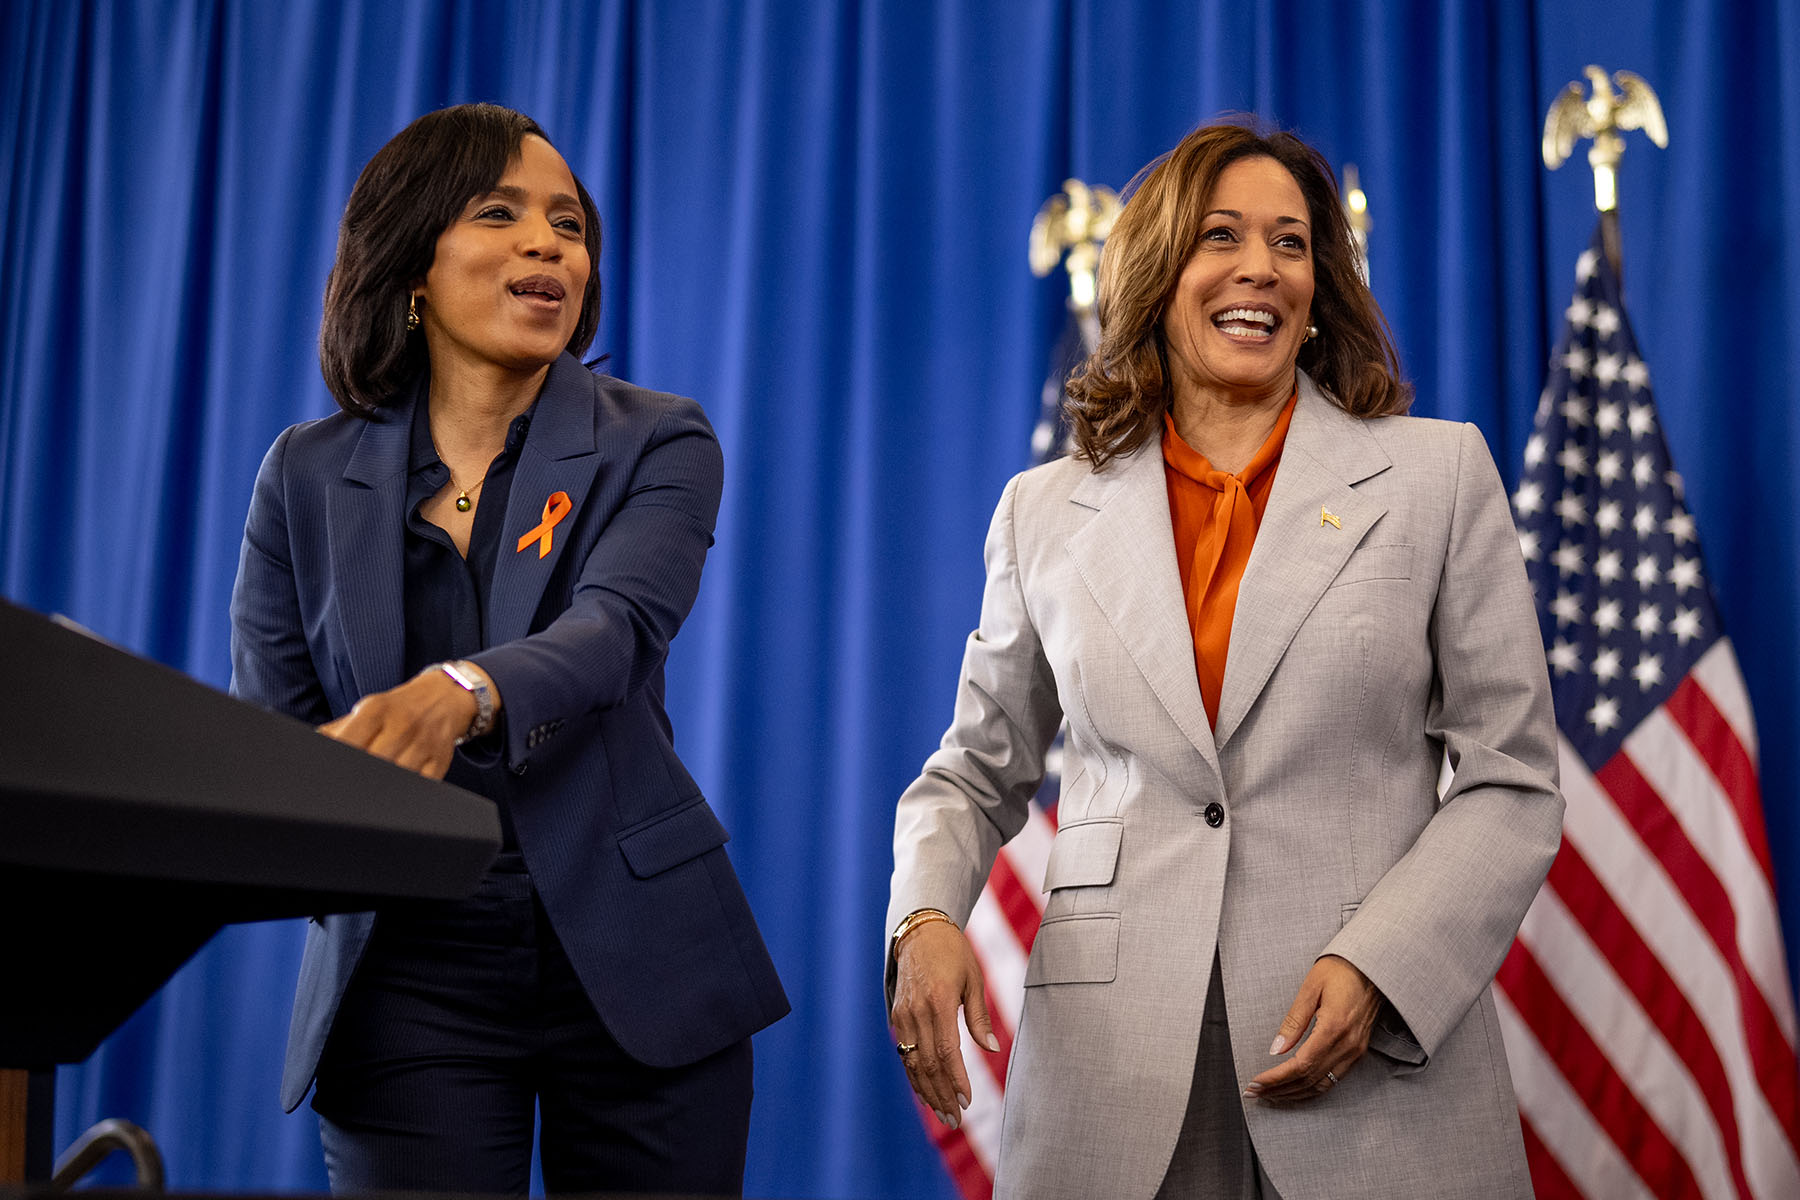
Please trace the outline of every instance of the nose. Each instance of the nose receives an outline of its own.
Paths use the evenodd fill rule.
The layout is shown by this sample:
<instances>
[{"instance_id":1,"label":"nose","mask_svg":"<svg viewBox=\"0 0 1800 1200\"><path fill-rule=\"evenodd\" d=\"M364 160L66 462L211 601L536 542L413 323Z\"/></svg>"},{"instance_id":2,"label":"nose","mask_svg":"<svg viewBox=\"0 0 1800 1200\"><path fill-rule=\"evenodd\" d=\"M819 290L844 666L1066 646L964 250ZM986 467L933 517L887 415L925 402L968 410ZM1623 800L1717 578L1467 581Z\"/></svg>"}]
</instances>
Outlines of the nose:
<instances>
[{"instance_id":1,"label":"nose","mask_svg":"<svg viewBox=\"0 0 1800 1200\"><path fill-rule=\"evenodd\" d=\"M1239 256L1236 277L1238 281L1257 286L1267 286L1275 282L1277 275L1275 258L1272 250L1262 239L1253 237L1245 240Z\"/></svg>"},{"instance_id":2,"label":"nose","mask_svg":"<svg viewBox=\"0 0 1800 1200\"><path fill-rule=\"evenodd\" d=\"M516 225L520 251L525 257L552 261L561 257L561 243L548 215L540 212L532 212L523 217Z\"/></svg>"}]
</instances>

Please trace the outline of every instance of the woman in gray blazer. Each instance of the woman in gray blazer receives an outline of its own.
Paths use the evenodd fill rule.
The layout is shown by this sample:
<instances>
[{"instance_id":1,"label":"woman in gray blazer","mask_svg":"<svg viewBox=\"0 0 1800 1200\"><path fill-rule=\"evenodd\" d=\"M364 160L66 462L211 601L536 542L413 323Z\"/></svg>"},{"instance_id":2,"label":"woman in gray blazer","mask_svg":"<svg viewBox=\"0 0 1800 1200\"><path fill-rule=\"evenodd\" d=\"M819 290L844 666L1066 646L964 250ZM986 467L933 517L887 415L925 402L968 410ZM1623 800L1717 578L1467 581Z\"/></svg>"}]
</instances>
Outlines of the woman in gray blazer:
<instances>
[{"instance_id":1,"label":"woman in gray blazer","mask_svg":"<svg viewBox=\"0 0 1800 1200\"><path fill-rule=\"evenodd\" d=\"M1490 983L1559 844L1561 811L1550 695L1531 596L1501 482L1475 427L1413 418L1387 327L1357 269L1329 165L1297 138L1226 123L1198 129L1140 175L1101 259L1099 348L1073 375L1066 404L1077 452L1014 478L1004 491L986 543L987 583L948 734L898 804L887 967L892 1028L912 1086L952 1126L972 1093L956 1025L959 1007L975 1043L992 1046L979 967L961 931L1000 846L1021 827L1059 721L1069 728L1058 823L1007 1086L996 1195L1004 1197L1304 1196L1529 1196L1530 1184Z\"/></svg>"}]
</instances>

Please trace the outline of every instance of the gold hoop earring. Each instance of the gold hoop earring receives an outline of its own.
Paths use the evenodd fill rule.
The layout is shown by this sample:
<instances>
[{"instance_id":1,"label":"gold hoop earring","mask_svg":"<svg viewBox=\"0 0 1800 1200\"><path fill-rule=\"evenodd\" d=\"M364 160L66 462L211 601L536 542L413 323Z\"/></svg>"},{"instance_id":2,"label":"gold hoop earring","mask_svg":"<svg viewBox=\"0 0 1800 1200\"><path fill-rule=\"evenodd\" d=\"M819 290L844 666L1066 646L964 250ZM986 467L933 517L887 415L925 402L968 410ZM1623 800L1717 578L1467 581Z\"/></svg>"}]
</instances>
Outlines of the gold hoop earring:
<instances>
[{"instance_id":1,"label":"gold hoop earring","mask_svg":"<svg viewBox=\"0 0 1800 1200\"><path fill-rule=\"evenodd\" d=\"M409 332L417 331L422 323L416 308L417 293L409 294L408 312L406 318L406 327Z\"/></svg>"}]
</instances>

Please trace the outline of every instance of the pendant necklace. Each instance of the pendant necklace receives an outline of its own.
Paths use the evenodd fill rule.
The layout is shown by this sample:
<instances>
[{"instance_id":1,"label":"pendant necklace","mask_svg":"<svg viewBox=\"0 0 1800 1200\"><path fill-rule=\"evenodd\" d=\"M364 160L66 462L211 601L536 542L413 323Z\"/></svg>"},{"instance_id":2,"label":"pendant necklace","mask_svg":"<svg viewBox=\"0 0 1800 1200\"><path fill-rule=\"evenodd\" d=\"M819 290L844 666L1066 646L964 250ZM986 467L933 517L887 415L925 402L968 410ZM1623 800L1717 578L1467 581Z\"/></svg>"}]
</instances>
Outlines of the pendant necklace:
<instances>
[{"instance_id":1,"label":"pendant necklace","mask_svg":"<svg viewBox=\"0 0 1800 1200\"><path fill-rule=\"evenodd\" d=\"M454 503L457 511L465 513L471 510L473 504L471 494L480 490L485 480L485 471L483 477L471 488L459 489L459 493ZM453 474L451 482L453 487L457 486Z\"/></svg>"},{"instance_id":2,"label":"pendant necklace","mask_svg":"<svg viewBox=\"0 0 1800 1200\"><path fill-rule=\"evenodd\" d=\"M482 477L471 487L464 488L457 484L453 474L439 449L438 454L440 461L444 463L447 472L451 477L451 486L458 488L458 495L453 504L458 512L467 513L473 506L472 495L480 490L484 483L488 472L484 471ZM438 449L434 441L434 450Z\"/></svg>"}]
</instances>

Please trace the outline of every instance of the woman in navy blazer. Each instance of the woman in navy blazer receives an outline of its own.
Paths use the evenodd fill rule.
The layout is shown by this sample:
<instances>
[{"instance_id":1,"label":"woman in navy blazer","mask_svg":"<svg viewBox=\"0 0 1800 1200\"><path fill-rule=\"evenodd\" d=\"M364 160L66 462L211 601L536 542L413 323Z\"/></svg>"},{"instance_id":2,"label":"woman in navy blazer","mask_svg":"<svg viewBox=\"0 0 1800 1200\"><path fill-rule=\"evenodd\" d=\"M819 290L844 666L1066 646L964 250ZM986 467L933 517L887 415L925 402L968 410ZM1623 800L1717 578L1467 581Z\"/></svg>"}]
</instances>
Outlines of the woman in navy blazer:
<instances>
[{"instance_id":1,"label":"woman in navy blazer","mask_svg":"<svg viewBox=\"0 0 1800 1200\"><path fill-rule=\"evenodd\" d=\"M468 901L393 903L374 913L324 917L309 928L284 1072L282 1103L292 1111L312 1086L333 1190L526 1191L536 1110L545 1183L553 1191L741 1193L751 1092L750 1036L789 1008L723 846L728 836L676 755L663 702L664 657L695 597L720 498L722 462L712 429L694 402L593 374L577 359L598 328L600 224L591 198L532 120L496 105L465 105L422 116L379 151L360 175L345 211L320 334L323 371L344 412L285 430L264 459L252 499L232 604L233 691L426 776L446 778L497 801L505 840L500 857Z\"/></svg>"}]
</instances>

